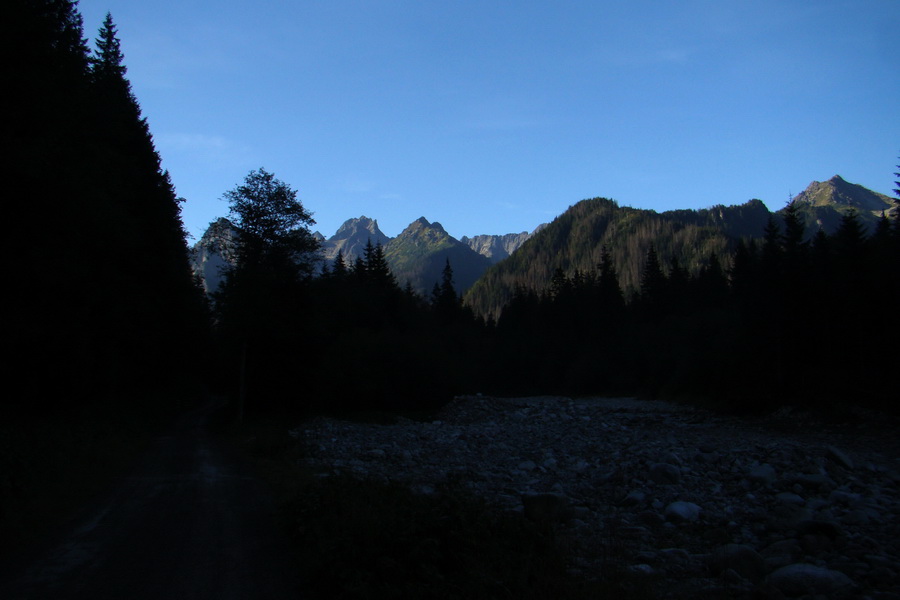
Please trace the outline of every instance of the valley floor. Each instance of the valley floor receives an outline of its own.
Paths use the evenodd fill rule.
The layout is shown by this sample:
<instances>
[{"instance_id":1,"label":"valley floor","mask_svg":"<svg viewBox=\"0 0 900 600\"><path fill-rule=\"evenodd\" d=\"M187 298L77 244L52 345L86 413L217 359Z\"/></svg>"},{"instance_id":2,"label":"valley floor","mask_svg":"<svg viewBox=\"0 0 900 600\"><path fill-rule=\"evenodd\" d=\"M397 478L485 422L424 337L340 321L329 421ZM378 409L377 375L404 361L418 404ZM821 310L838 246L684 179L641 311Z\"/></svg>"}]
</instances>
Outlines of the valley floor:
<instances>
[{"instance_id":1,"label":"valley floor","mask_svg":"<svg viewBox=\"0 0 900 600\"><path fill-rule=\"evenodd\" d=\"M305 423L291 432L306 458L305 463L324 477L337 474L402 483L420 494L435 494L444 484L460 485L494 506L549 525L570 556L569 573L590 580L613 576L636 588L653 590L652 597L681 598L792 597L818 594L834 598L900 598L900 452L893 422L826 425L788 410L765 418L739 419L676 404L630 399L602 399L461 397L452 402L433 422L400 419L395 424L380 425L321 418Z\"/></svg>"}]
</instances>

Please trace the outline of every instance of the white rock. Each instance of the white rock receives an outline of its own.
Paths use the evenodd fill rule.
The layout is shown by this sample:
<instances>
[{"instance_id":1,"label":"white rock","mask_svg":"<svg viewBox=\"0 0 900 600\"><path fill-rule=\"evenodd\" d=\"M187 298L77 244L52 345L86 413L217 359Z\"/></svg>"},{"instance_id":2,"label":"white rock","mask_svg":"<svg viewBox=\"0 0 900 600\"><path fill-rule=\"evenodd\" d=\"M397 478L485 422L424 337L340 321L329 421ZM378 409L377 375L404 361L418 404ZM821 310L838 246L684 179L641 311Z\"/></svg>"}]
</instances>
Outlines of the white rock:
<instances>
[{"instance_id":1,"label":"white rock","mask_svg":"<svg viewBox=\"0 0 900 600\"><path fill-rule=\"evenodd\" d=\"M664 513L667 520L675 522L686 521L694 521L698 520L702 509L697 505L693 503L685 501L675 501L666 506Z\"/></svg>"}]
</instances>

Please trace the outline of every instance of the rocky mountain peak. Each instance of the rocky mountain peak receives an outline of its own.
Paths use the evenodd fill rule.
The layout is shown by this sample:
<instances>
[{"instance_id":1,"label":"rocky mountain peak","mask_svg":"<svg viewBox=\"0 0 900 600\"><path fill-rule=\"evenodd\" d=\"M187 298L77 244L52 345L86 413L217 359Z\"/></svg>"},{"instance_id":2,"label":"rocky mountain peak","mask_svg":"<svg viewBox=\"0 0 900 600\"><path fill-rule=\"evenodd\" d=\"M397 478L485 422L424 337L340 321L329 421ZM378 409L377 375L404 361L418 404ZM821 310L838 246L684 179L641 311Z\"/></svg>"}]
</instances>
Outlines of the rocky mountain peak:
<instances>
[{"instance_id":1,"label":"rocky mountain peak","mask_svg":"<svg viewBox=\"0 0 900 600\"><path fill-rule=\"evenodd\" d=\"M858 211L872 213L876 215L891 208L893 203L889 197L870 190L860 185L848 182L839 175L836 175L824 182L814 181L802 192L793 198L792 203L800 203L812 206L835 206L839 209L844 208L853 208Z\"/></svg>"},{"instance_id":2,"label":"rocky mountain peak","mask_svg":"<svg viewBox=\"0 0 900 600\"><path fill-rule=\"evenodd\" d=\"M438 239L449 238L450 236L438 222L429 222L425 217L421 217L413 222L398 236L398 239L403 238L411 238L426 237L430 239Z\"/></svg>"},{"instance_id":3,"label":"rocky mountain peak","mask_svg":"<svg viewBox=\"0 0 900 600\"><path fill-rule=\"evenodd\" d=\"M345 261L352 261L363 255L366 245L370 242L374 245L379 244L386 245L391 240L379 228L376 220L361 215L361 217L349 219L343 223L334 236L326 240L322 246L324 258L328 261L333 261L342 252Z\"/></svg>"},{"instance_id":4,"label":"rocky mountain peak","mask_svg":"<svg viewBox=\"0 0 900 600\"><path fill-rule=\"evenodd\" d=\"M364 231L369 233L378 238L386 237L380 230L377 223L377 220L371 219L365 216L360 216L362 217L349 219L344 222L332 238L332 240L341 239L347 239Z\"/></svg>"}]
</instances>

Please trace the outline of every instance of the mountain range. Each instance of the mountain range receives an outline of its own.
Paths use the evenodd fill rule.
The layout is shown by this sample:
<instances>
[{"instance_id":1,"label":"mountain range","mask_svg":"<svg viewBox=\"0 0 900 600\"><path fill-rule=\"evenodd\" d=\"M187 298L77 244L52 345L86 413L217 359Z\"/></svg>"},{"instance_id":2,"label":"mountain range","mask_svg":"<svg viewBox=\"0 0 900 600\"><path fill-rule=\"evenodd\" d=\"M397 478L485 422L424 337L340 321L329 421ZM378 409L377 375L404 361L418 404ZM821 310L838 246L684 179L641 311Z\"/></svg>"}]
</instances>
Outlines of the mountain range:
<instances>
[{"instance_id":1,"label":"mountain range","mask_svg":"<svg viewBox=\"0 0 900 600\"><path fill-rule=\"evenodd\" d=\"M665 266L676 260L680 266L695 274L714 252L727 267L728 257L738 239L760 238L771 215L780 215L784 208L772 214L760 199L737 205L720 205L698 210L689 209L660 212L620 206L613 200L596 198L576 203L550 223L539 225L531 232L452 238L440 224L420 217L394 238L387 237L379 228L376 220L364 216L347 220L330 239L316 231L315 235L322 245L322 261L330 266L340 252L348 266L363 254L367 244L381 244L390 267L401 287L409 284L416 293L428 296L448 260L453 270L456 287L478 314L497 315L519 285L538 290L545 289L557 268L571 274L576 271L588 272L597 268L601 247L607 247L613 256L623 289L629 294L638 288L642 264L651 245L656 249ZM893 215L897 209L891 198L835 176L824 182L815 181L791 200L807 223L807 235L811 237L820 228L831 234L850 210L855 211L862 223L871 230L883 213ZM202 278L207 292L218 287L218 268L230 260L234 228L225 218L216 220L193 248L192 257L194 271Z\"/></svg>"}]
</instances>

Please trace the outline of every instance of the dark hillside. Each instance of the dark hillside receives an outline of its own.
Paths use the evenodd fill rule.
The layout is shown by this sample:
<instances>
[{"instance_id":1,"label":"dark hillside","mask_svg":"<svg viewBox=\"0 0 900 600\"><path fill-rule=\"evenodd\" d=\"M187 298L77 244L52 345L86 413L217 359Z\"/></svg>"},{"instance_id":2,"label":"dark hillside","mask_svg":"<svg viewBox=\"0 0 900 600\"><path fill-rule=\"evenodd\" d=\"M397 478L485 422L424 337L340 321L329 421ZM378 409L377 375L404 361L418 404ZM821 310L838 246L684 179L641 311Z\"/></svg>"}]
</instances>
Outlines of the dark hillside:
<instances>
[{"instance_id":1,"label":"dark hillside","mask_svg":"<svg viewBox=\"0 0 900 600\"><path fill-rule=\"evenodd\" d=\"M659 213L652 211L619 206L614 200L595 198L574 205L530 239L513 255L490 268L466 296L466 301L477 314L497 316L500 310L512 297L517 288L522 287L540 292L546 289L557 268L568 274L595 272L604 246L611 251L626 297L638 290L644 260L650 246L654 245L665 267L674 259L691 274L696 274L707 262L712 252L723 258L733 249L734 242L740 237L760 237L770 213L759 199L737 206L718 206L702 210L682 210Z\"/></svg>"}]
</instances>

